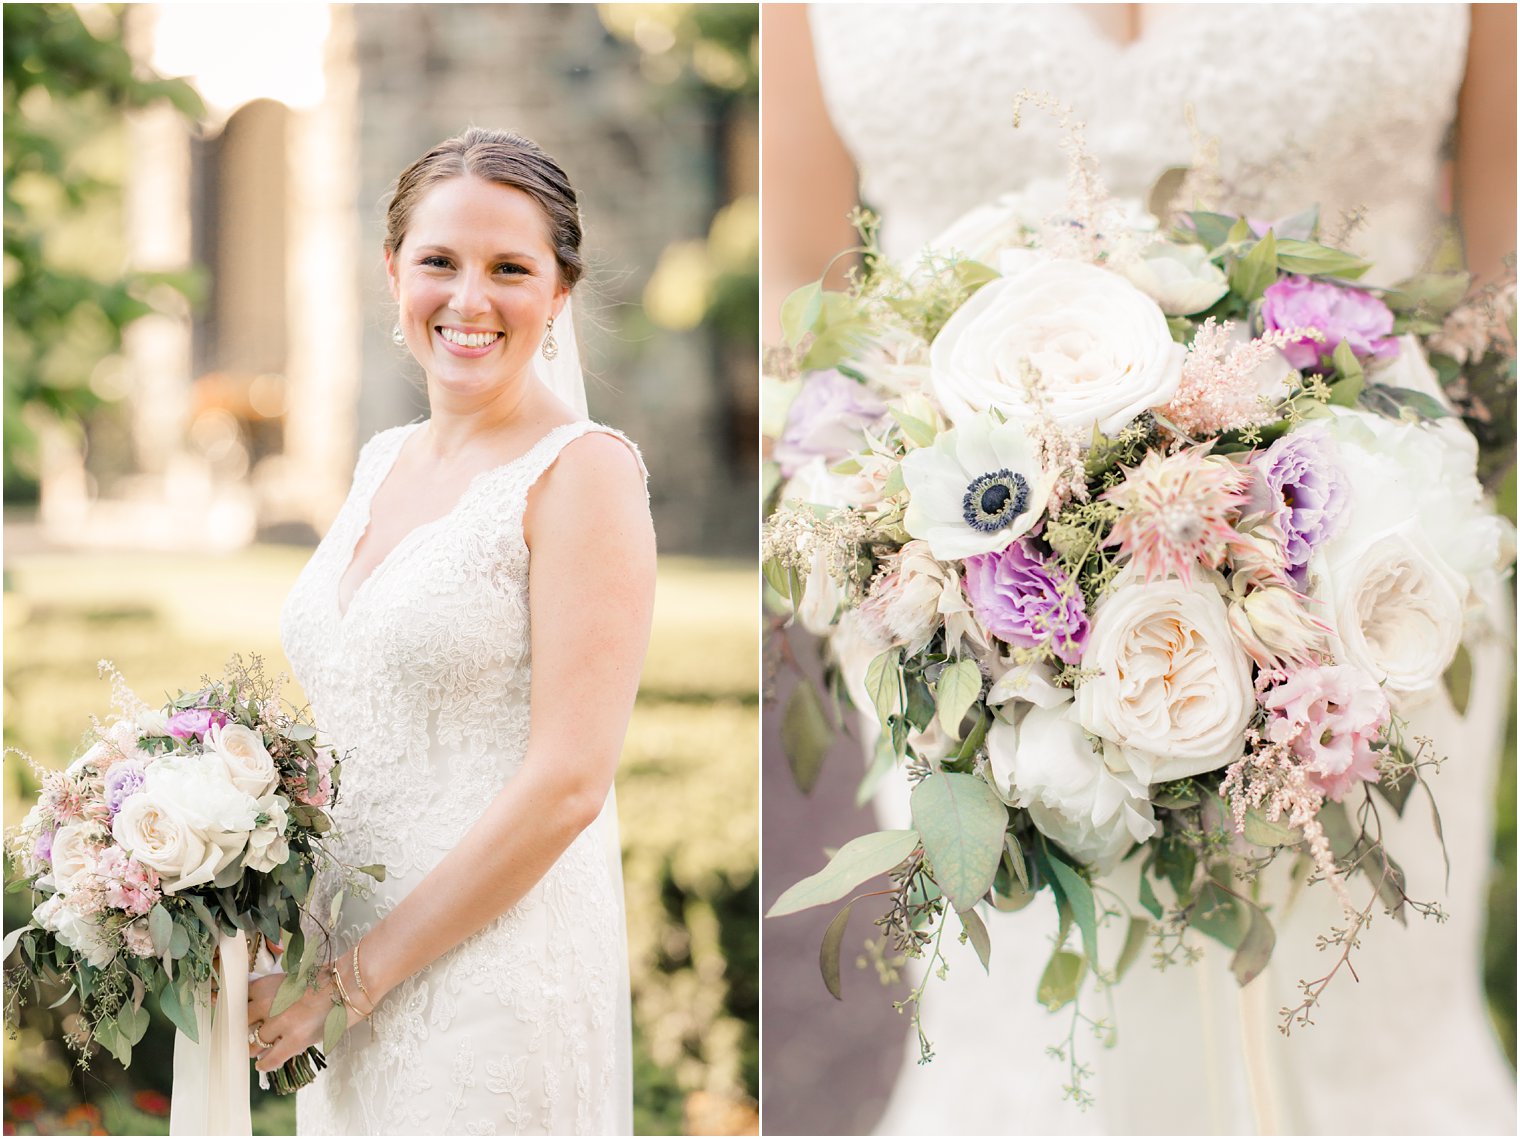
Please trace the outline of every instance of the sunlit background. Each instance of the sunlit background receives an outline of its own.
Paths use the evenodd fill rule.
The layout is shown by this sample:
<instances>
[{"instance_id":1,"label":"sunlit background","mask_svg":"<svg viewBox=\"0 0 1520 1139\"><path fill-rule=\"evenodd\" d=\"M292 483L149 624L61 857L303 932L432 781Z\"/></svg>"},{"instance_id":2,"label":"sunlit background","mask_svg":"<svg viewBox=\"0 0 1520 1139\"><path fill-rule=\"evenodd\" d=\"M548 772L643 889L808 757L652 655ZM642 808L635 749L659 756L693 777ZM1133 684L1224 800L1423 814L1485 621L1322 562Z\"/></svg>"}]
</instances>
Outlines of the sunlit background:
<instances>
[{"instance_id":1,"label":"sunlit background","mask_svg":"<svg viewBox=\"0 0 1520 1139\"><path fill-rule=\"evenodd\" d=\"M624 429L645 451L662 554L653 645L619 778L634 986L636 1125L641 1132L754 1133L758 1003L754 528L757 298L756 9L750 5L39 5L4 6L5 192L5 742L55 767L75 755L89 715L110 711L94 661L111 657L145 697L189 685L237 651L261 653L282 669L275 622L285 592L343 500L358 447L373 433L426 412L413 361L394 345L380 253L385 193L397 173L435 142L472 124L513 128L538 140L568 171L581 197L589 272L576 301L592 416ZM58 1042L73 1009L26 1008L20 1037L5 1048L6 1133L165 1133L170 1034L157 1022L127 1072L103 1055L81 1074ZM35 789L14 755L4 765L7 824ZM289 1133L292 1104L256 1094L258 1132ZM26 895L7 896L6 927L25 919Z\"/></svg>"}]
</instances>

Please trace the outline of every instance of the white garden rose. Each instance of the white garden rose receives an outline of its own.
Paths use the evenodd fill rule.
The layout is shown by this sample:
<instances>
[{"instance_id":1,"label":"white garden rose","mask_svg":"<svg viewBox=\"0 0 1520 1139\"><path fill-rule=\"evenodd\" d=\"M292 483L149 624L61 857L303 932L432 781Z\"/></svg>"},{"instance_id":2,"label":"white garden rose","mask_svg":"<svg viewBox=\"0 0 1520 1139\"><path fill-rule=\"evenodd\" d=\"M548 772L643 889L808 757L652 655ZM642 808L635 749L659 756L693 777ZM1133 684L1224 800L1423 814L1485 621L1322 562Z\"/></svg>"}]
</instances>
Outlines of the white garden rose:
<instances>
[{"instance_id":1,"label":"white garden rose","mask_svg":"<svg viewBox=\"0 0 1520 1139\"><path fill-rule=\"evenodd\" d=\"M1110 770L1074 717L1069 702L1049 708L1031 706L1012 724L996 718L987 735L989 766L995 791L1009 805L1027 808L1037 828L1077 859L1102 874L1111 870L1134 843L1145 841L1156 833L1156 823L1145 785L1131 772Z\"/></svg>"},{"instance_id":2,"label":"white garden rose","mask_svg":"<svg viewBox=\"0 0 1520 1139\"><path fill-rule=\"evenodd\" d=\"M1242 753L1244 730L1255 709L1249 661L1234 639L1223 599L1212 575L1202 573L1188 586L1174 578L1146 583L1131 579L1098 604L1081 667L1099 673L1080 683L1075 702L1082 727L1117 746L1106 755L1111 766L1122 765L1148 784L1204 773L1226 766Z\"/></svg>"},{"instance_id":3,"label":"white garden rose","mask_svg":"<svg viewBox=\"0 0 1520 1139\"><path fill-rule=\"evenodd\" d=\"M1117 268L1138 288L1157 303L1166 315L1190 315L1211 307L1228 291L1228 281L1223 271L1208 258L1208 250L1197 244L1178 244L1162 241L1145 248L1136 256L1125 259Z\"/></svg>"},{"instance_id":4,"label":"white garden rose","mask_svg":"<svg viewBox=\"0 0 1520 1139\"><path fill-rule=\"evenodd\" d=\"M1113 435L1139 413L1168 403L1177 391L1185 349L1173 340L1161 307L1118 273L1076 261L1050 260L985 285L948 320L930 348L932 388L950 419L959 426L992 408L1013 416L1032 410L1022 365L1026 361L1039 373L1045 407L1058 425L1089 437L1094 425Z\"/></svg>"},{"instance_id":5,"label":"white garden rose","mask_svg":"<svg viewBox=\"0 0 1520 1139\"><path fill-rule=\"evenodd\" d=\"M1412 695L1435 688L1461 643L1466 584L1430 555L1429 545L1409 528L1383 536L1359 548L1346 543L1333 543L1318 561L1320 592L1329 600L1336 639L1332 642L1335 657L1368 673L1391 693Z\"/></svg>"},{"instance_id":6,"label":"white garden rose","mask_svg":"<svg viewBox=\"0 0 1520 1139\"><path fill-rule=\"evenodd\" d=\"M259 803L230 784L224 764L214 756L171 755L160 759L149 768L143 789L126 800L113 822L112 835L129 854L161 874L163 893L170 894L211 880L241 854L256 823Z\"/></svg>"},{"instance_id":7,"label":"white garden rose","mask_svg":"<svg viewBox=\"0 0 1520 1139\"><path fill-rule=\"evenodd\" d=\"M249 837L244 863L247 868L259 873L268 873L289 859L290 849L284 833L289 821L287 809L289 803L284 797L271 793L260 800L258 806L260 813L268 817L268 823L255 829Z\"/></svg>"},{"instance_id":8,"label":"white garden rose","mask_svg":"<svg viewBox=\"0 0 1520 1139\"><path fill-rule=\"evenodd\" d=\"M1032 182L1019 192L1003 194L966 212L928 243L927 249L944 254L952 254L993 266L997 264L999 255L1003 250L1027 247L1036 240L1039 229L1048 218L1065 208L1068 195L1065 179L1040 179Z\"/></svg>"},{"instance_id":9,"label":"white garden rose","mask_svg":"<svg viewBox=\"0 0 1520 1139\"><path fill-rule=\"evenodd\" d=\"M66 892L74 887L78 879L92 871L96 865L98 853L96 846L86 840L88 828L82 824L74 823L61 826L53 836L51 847L52 876L59 891Z\"/></svg>"},{"instance_id":10,"label":"white garden rose","mask_svg":"<svg viewBox=\"0 0 1520 1139\"><path fill-rule=\"evenodd\" d=\"M278 782L278 773L273 759L267 750L259 733L240 724L228 723L210 728L204 737L205 753L214 755L225 764L231 783L245 794L258 799L272 791Z\"/></svg>"},{"instance_id":11,"label":"white garden rose","mask_svg":"<svg viewBox=\"0 0 1520 1139\"><path fill-rule=\"evenodd\" d=\"M151 710L138 715L136 725L142 735L160 737L168 735L168 716L160 710Z\"/></svg>"},{"instance_id":12,"label":"white garden rose","mask_svg":"<svg viewBox=\"0 0 1520 1139\"><path fill-rule=\"evenodd\" d=\"M71 907L61 895L54 894L34 911L34 919L39 926L55 933L58 940L84 958L94 967L104 968L114 960L118 951L115 942L95 918L80 914Z\"/></svg>"}]
</instances>

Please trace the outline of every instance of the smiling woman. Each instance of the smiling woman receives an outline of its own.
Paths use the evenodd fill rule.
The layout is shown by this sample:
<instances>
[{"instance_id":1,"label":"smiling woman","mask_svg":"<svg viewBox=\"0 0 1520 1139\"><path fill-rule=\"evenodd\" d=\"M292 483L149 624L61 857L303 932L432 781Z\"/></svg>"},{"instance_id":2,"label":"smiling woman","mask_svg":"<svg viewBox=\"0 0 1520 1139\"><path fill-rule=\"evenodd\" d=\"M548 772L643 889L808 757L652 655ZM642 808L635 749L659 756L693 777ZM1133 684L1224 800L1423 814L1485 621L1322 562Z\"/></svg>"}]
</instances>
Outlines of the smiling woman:
<instances>
[{"instance_id":1,"label":"smiling woman","mask_svg":"<svg viewBox=\"0 0 1520 1139\"><path fill-rule=\"evenodd\" d=\"M287 600L281 628L287 654L324 727L348 749L344 800L333 809L348 857L386 866L386 880L366 897L346 896L337 881L320 882L312 914L337 913L334 961L295 1004L275 1012L276 976L251 983L249 1049L266 1072L318 1040L334 1000L347 1006L350 1032L330 1055L330 1069L297 1102L301 1133L451 1132L493 1125L503 1111L516 1130L612 1134L631 1130L628 981L616 817L610 789L648 643L655 546L637 449L618 433L582 418L542 381L535 361L559 354L553 326L581 272L575 196L562 170L530 140L475 128L436 147L401 175L389 212L384 254L401 337L424 372L431 418L379 433L361 452L349 498Z\"/></svg>"}]
</instances>

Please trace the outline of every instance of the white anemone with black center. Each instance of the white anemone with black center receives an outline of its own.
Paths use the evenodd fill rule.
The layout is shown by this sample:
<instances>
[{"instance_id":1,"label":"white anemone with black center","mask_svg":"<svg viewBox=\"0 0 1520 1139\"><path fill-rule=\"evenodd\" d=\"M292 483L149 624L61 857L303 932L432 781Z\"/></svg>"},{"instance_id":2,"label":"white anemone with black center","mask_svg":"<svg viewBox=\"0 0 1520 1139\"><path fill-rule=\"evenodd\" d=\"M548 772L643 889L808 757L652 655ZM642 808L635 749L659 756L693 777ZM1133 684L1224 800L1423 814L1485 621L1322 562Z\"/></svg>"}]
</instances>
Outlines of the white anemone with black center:
<instances>
[{"instance_id":1,"label":"white anemone with black center","mask_svg":"<svg viewBox=\"0 0 1520 1139\"><path fill-rule=\"evenodd\" d=\"M1042 466L1037 448L1016 421L1003 422L988 413L970 419L938 436L932 445L909 453L902 462L903 480L911 498L903 521L908 533L927 542L935 558L945 561L1000 551L1029 530L1044 514L1054 479Z\"/></svg>"}]
</instances>

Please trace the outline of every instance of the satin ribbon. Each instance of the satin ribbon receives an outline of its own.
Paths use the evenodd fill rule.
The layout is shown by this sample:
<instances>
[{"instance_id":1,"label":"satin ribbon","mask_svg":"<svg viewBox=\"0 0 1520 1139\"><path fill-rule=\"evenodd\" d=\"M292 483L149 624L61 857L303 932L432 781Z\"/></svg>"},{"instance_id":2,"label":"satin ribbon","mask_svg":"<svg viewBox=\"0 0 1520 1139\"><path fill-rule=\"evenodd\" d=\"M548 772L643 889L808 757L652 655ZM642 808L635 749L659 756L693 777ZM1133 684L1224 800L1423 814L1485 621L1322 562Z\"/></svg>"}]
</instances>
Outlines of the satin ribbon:
<instances>
[{"instance_id":1,"label":"satin ribbon","mask_svg":"<svg viewBox=\"0 0 1520 1139\"><path fill-rule=\"evenodd\" d=\"M208 994L196 1003L198 1043L181 1032L176 1032L170 1119L170 1135L251 1136L247 1009L248 943L241 930L234 936L221 936L218 942L216 977L218 995L214 1008Z\"/></svg>"}]
</instances>

